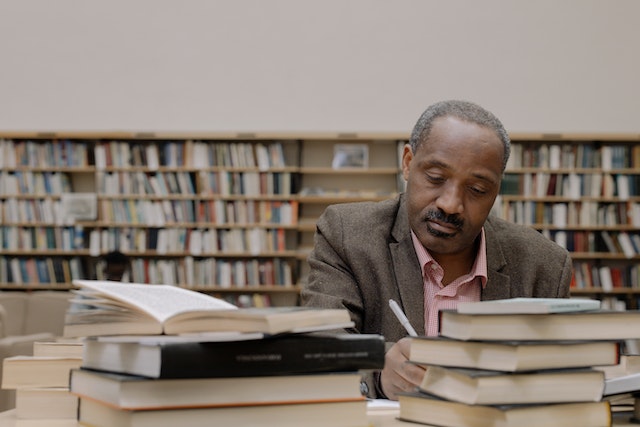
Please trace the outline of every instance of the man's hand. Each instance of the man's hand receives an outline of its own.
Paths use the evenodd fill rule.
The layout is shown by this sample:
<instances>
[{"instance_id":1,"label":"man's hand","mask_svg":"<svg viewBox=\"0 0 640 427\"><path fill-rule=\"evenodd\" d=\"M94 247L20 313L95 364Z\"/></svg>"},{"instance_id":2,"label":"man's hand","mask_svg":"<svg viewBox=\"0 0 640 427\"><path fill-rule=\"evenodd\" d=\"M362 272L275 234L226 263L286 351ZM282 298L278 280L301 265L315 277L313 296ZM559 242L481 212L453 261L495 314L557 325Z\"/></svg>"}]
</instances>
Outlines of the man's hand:
<instances>
[{"instance_id":1,"label":"man's hand","mask_svg":"<svg viewBox=\"0 0 640 427\"><path fill-rule=\"evenodd\" d=\"M426 370L422 367L408 362L410 343L410 338L407 337L402 339L392 346L387 352L385 356L385 364L380 377L382 391L390 399L397 400L397 392L413 391L421 382Z\"/></svg>"}]
</instances>

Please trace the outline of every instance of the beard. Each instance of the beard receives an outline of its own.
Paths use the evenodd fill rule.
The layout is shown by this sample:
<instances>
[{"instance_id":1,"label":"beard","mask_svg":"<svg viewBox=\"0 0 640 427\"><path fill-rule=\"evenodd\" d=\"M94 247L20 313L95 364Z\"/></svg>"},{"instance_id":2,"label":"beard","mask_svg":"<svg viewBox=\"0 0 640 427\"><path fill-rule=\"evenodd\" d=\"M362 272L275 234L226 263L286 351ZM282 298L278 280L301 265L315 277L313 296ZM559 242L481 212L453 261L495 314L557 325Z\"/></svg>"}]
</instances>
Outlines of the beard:
<instances>
[{"instance_id":1,"label":"beard","mask_svg":"<svg viewBox=\"0 0 640 427\"><path fill-rule=\"evenodd\" d=\"M464 220L457 215L448 215L440 210L431 210L426 212L423 219L427 224L427 229L429 233L435 237L442 238L451 238L455 236L457 232L452 234L446 233L439 230L434 229L428 225L428 221L432 221L433 220L453 226L456 230L461 231L464 225Z\"/></svg>"}]
</instances>

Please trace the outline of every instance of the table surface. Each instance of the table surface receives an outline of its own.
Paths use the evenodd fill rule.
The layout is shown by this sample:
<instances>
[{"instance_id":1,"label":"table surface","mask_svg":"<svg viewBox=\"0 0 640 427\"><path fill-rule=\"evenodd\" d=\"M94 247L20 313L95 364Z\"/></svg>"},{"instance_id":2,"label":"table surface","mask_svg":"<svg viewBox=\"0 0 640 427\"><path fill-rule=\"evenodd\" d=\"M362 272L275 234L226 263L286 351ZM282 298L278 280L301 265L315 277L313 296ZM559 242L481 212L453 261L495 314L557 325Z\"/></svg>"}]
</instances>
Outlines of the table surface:
<instances>
[{"instance_id":1,"label":"table surface","mask_svg":"<svg viewBox=\"0 0 640 427\"><path fill-rule=\"evenodd\" d=\"M362 427L406 427L417 426L419 424L404 422L397 419L398 413L398 408L378 408L368 410L369 426ZM63 420L43 419L41 420L29 420L29 427L77 427L80 425L74 420ZM19 427L15 415L15 410L11 410L0 413L0 427ZM640 424L629 423L631 413L618 413L614 414L614 421L613 425L616 427L639 427Z\"/></svg>"}]
</instances>

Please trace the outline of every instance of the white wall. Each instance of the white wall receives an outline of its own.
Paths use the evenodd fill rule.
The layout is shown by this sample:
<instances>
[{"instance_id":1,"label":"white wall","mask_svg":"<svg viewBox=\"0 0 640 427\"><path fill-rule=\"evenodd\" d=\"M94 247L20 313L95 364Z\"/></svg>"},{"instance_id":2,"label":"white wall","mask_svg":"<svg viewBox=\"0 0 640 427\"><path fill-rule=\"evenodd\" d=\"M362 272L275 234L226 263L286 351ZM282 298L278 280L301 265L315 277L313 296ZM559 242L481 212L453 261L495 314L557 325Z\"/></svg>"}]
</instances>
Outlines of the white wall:
<instances>
[{"instance_id":1,"label":"white wall","mask_svg":"<svg viewBox=\"0 0 640 427\"><path fill-rule=\"evenodd\" d=\"M462 98L475 101L496 112L510 132L605 132L640 133L640 2L633 0L483 0L448 1L426 0L103 0L0 0L0 130L187 131L339 131L408 132L425 106L443 98Z\"/></svg>"}]
</instances>

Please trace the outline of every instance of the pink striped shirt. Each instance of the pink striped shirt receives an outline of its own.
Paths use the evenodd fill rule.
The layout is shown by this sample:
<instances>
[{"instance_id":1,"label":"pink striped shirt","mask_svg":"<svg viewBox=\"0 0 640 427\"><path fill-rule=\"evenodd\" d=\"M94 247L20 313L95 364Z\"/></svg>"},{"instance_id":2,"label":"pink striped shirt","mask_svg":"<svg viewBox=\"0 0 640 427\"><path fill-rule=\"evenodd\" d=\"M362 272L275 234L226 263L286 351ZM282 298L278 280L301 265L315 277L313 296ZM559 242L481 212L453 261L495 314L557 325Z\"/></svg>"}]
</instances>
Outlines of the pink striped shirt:
<instances>
[{"instance_id":1,"label":"pink striped shirt","mask_svg":"<svg viewBox=\"0 0 640 427\"><path fill-rule=\"evenodd\" d=\"M424 297L424 317L426 336L438 336L438 310L456 308L459 301L479 301L481 296L481 290L487 283L487 267L485 233L482 228L479 247L474 264L470 272L456 279L446 286L442 284L444 273L443 269L431 256L412 231L411 232L413 242L423 273Z\"/></svg>"}]
</instances>

